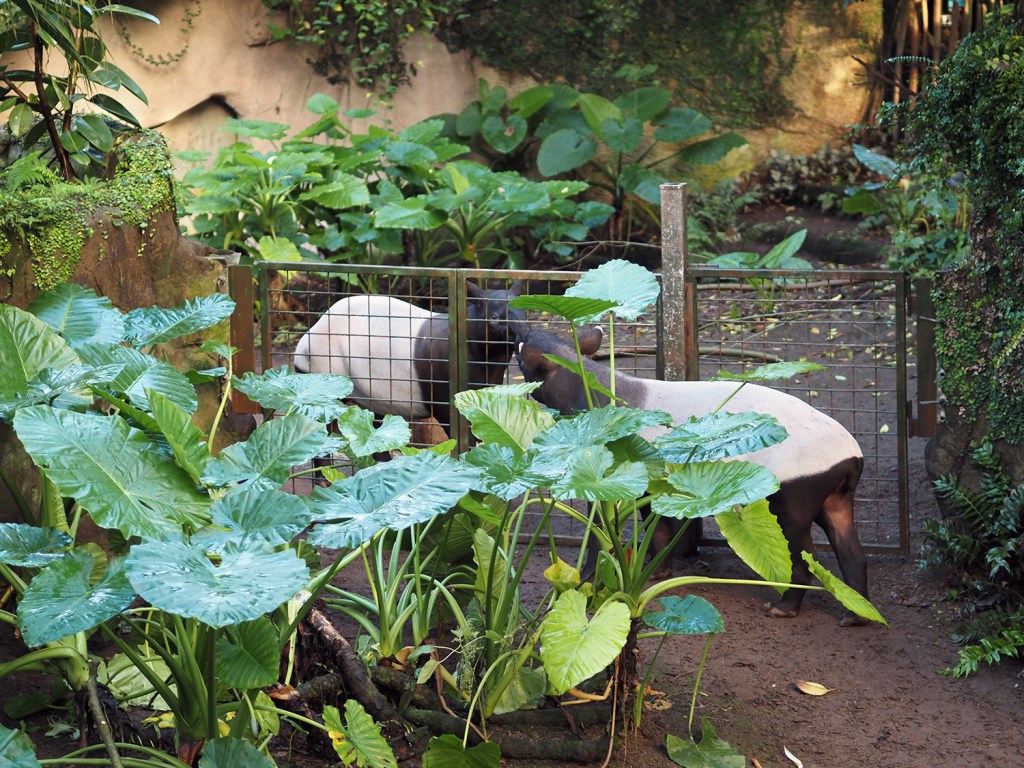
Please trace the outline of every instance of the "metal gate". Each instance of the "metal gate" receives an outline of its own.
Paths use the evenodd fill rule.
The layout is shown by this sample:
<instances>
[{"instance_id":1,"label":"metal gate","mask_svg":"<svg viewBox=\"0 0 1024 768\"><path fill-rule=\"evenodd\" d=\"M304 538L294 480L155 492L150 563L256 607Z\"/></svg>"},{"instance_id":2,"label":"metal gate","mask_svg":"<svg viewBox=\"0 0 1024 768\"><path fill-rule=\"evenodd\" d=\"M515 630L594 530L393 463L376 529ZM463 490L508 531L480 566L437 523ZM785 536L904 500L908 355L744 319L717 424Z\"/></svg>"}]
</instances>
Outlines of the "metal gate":
<instances>
[{"instance_id":1,"label":"metal gate","mask_svg":"<svg viewBox=\"0 0 1024 768\"><path fill-rule=\"evenodd\" d=\"M865 468L858 491L857 511L859 535L868 552L909 552L907 362L909 285L905 274L886 270L780 271L722 270L686 264L684 190L663 186L663 293L656 312L616 331L617 367L638 376L694 380L779 360L806 360L822 364L826 369L771 385L802 398L846 426L859 441L865 454ZM387 267L314 263L261 263L251 268L235 268L230 287L240 309L233 323L233 345L240 348L235 370L276 368L288 363L297 339L335 302L350 294L382 293L449 316L449 330L457 342L450 347L451 392L465 388L467 372L467 281L497 287L525 279L528 294L561 294L581 273ZM414 423L414 442L435 443L452 434L461 450L471 443L467 428L453 408L453 425L439 425L430 420ZM532 315L531 323L558 327L559 319ZM256 300L260 309L259 323L243 314ZM257 366L251 329L258 327L260 362ZM706 544L722 543L713 529L705 532ZM571 528L557 533L571 538L582 532ZM248 410L244 397L238 397L235 410ZM509 381L519 372L511 365Z\"/></svg>"}]
</instances>

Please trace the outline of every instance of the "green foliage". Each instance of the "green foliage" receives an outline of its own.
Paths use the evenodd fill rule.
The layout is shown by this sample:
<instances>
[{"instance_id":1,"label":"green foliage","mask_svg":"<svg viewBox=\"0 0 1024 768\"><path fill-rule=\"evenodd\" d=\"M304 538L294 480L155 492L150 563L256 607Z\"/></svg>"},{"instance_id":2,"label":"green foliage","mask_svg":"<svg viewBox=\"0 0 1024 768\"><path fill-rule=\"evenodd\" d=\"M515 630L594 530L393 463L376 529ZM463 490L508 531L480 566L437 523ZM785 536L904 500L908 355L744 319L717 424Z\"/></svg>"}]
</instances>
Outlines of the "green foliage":
<instances>
[{"instance_id":1,"label":"green foliage","mask_svg":"<svg viewBox=\"0 0 1024 768\"><path fill-rule=\"evenodd\" d=\"M403 46L414 33L433 31L440 17L462 17L464 0L362 0L341 3L334 0L262 0L270 12L285 14L284 25L270 24L274 39L313 44L317 54L309 62L314 72L325 77L333 84L350 81L362 88L378 91L384 98L392 98L400 85L408 83L417 68L403 58Z\"/></svg>"},{"instance_id":2,"label":"green foliage","mask_svg":"<svg viewBox=\"0 0 1024 768\"><path fill-rule=\"evenodd\" d=\"M786 24L794 2L711 2L668 5L647 0L604 0L582 4L551 3L538 0L510 3L487 0L472 0L463 4L463 14L444 19L437 34L450 46L471 51L486 64L503 71L526 75L540 82L560 82L613 99L626 89L620 77L624 70L649 74L656 69L665 82L673 82L680 98L735 125L748 125L788 113L792 106L782 89L783 80L792 70L797 57Z\"/></svg>"},{"instance_id":3,"label":"green foliage","mask_svg":"<svg viewBox=\"0 0 1024 768\"><path fill-rule=\"evenodd\" d=\"M933 174L921 173L912 178L900 163L856 143L853 147L855 157L881 181L867 182L849 190L841 205L843 213L882 218L892 237L892 245L887 248L888 266L921 276L928 275L963 260L969 251L967 202L963 192L948 187Z\"/></svg>"},{"instance_id":4,"label":"green foliage","mask_svg":"<svg viewBox=\"0 0 1024 768\"><path fill-rule=\"evenodd\" d=\"M590 197L611 202L613 214L602 234L605 239L627 241L644 236L650 238L659 225L660 185L695 168L717 162L732 150L747 143L736 133L718 130L707 116L694 109L673 105L671 89L655 86L633 87L612 100L592 92L580 91L558 83L539 84L509 99L504 88L480 81L480 96L456 116L446 116L453 140L468 141L498 168L514 168L525 175L568 176L591 185ZM591 229L604 222L597 220L588 223Z\"/></svg>"},{"instance_id":5,"label":"green foliage","mask_svg":"<svg viewBox=\"0 0 1024 768\"><path fill-rule=\"evenodd\" d=\"M895 114L907 128L915 166L929 169L942 179L960 179L970 205L971 257L955 270L937 280L935 295L936 313L944 331L936 336L937 358L945 376L942 386L947 398L971 420L984 417L989 425L991 438L1018 443L1024 441L1024 379L1018 374L1024 366L1024 348L1019 330L1024 313L1024 284L1018 279L1024 268L1024 163L1024 126L1019 119L1019 106L1024 96L1024 41L1018 21L1005 14L964 40L954 55L944 60L930 85L910 109Z\"/></svg>"},{"instance_id":6,"label":"green foliage","mask_svg":"<svg viewBox=\"0 0 1024 768\"><path fill-rule=\"evenodd\" d=\"M982 605L1003 605L988 614L979 612L970 620L956 629L953 637L963 645L958 663L951 671L956 677L973 673L980 663L998 663L1002 657L1017 657L1024 646L1024 635L1020 631L1020 619L1024 606L1020 599L1024 582L1024 486L1014 486L989 442L985 442L972 452L971 458L981 471L978 491L972 490L949 476L935 480L936 493L955 509L955 515L943 520L926 519L920 567L943 566L953 569L961 596L970 601L969 610L977 610Z\"/></svg>"},{"instance_id":7,"label":"green foliage","mask_svg":"<svg viewBox=\"0 0 1024 768\"><path fill-rule=\"evenodd\" d=\"M5 259L16 245L31 251L34 270L34 284L41 289L48 289L67 281L76 268L86 239L93 236L92 220L98 210L110 217L112 224L146 229L162 211L169 210L173 203L172 166L163 137L155 131L117 131L114 136L111 158L115 160L108 178L94 180L90 183L68 183L44 164L37 151L24 155L0 172L0 259Z\"/></svg>"},{"instance_id":8,"label":"green foliage","mask_svg":"<svg viewBox=\"0 0 1024 768\"><path fill-rule=\"evenodd\" d=\"M304 257L371 263L400 256L405 262L433 266L462 263L490 267L536 259L538 252L572 253L572 241L584 239L589 228L607 219L608 206L573 201L587 186L573 181L533 181L513 172L497 173L469 160L456 160L469 149L444 137L440 120L427 120L398 132L374 127L365 134L354 133L346 124L349 119L374 114L369 110L340 112L339 104L321 94L307 104L317 118L313 124L286 139L287 125L254 121L229 121L229 128L244 135L274 142L274 150L260 153L243 140L221 150L212 168L194 168L185 175L184 184L189 188L184 207L197 237L219 247L243 250L254 259L295 261Z\"/></svg>"},{"instance_id":9,"label":"green foliage","mask_svg":"<svg viewBox=\"0 0 1024 768\"><path fill-rule=\"evenodd\" d=\"M107 93L93 93L97 86L116 92L123 88L145 103L145 94L127 74L107 59L107 48L99 32L99 20L104 17L130 16L158 23L152 15L126 5L114 4L93 5L75 0L13 0L19 13L11 18L0 17L0 22L9 22L0 31L0 54L31 50L31 70L16 69L9 58L0 67L0 83L4 85L0 114L7 113L7 128L29 149L45 140L49 145L45 152L56 164L63 178L70 181L87 173L102 170L114 145L114 134L106 121L97 113L84 113L78 107L85 104L138 127L138 121L121 103Z\"/></svg>"}]
</instances>

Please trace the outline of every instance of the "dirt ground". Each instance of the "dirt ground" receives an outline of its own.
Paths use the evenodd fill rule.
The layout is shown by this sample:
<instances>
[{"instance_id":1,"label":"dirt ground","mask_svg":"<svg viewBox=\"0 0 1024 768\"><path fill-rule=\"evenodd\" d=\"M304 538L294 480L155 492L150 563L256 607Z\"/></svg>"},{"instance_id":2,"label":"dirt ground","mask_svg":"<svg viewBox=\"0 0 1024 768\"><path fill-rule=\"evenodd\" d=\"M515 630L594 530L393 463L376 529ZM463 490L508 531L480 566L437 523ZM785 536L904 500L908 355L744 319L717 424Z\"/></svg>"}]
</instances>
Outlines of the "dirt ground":
<instances>
[{"instance_id":1,"label":"dirt ground","mask_svg":"<svg viewBox=\"0 0 1024 768\"><path fill-rule=\"evenodd\" d=\"M695 723L707 716L720 736L747 758L747 765L774 768L797 765L785 756L786 748L808 768L917 768L1024 765L1024 681L1021 663L1012 660L967 679L952 679L941 671L955 663L957 648L948 638L957 608L945 599L947 588L941 573L917 570L914 556L920 545L922 520L938 513L923 463L924 440L912 439L910 466L911 555L869 557L870 596L889 624L840 628L841 608L826 595L809 594L799 617L791 620L770 619L760 607L773 593L764 587L716 586L695 590L719 609L727 630L714 640L700 686ZM652 687L663 694L652 698L640 732L613 754L609 765L618 768L673 766L664 747L666 733L686 737L690 698L703 647L703 638L672 638L659 653ZM695 558L677 563L677 573L698 573L721 577L746 577L751 574L730 551L704 547ZM41 717L28 722L41 755L56 756L70 749L68 737L54 738L43 735L51 718ZM0 701L35 684L26 676L13 676L0 681ZM18 652L9 627L0 630L0 663ZM816 682L832 690L824 696L807 696L794 686L800 680ZM506 768L556 768L565 762L506 760ZM327 764L298 756L280 759L277 764L306 768ZM596 725L580 733L585 738L602 737L603 729ZM829 222L808 222L814 235L829 229ZM655 646L645 643L641 652L650 660ZM824 555L822 561L835 571L835 561ZM0 715L5 725L16 725Z\"/></svg>"}]
</instances>

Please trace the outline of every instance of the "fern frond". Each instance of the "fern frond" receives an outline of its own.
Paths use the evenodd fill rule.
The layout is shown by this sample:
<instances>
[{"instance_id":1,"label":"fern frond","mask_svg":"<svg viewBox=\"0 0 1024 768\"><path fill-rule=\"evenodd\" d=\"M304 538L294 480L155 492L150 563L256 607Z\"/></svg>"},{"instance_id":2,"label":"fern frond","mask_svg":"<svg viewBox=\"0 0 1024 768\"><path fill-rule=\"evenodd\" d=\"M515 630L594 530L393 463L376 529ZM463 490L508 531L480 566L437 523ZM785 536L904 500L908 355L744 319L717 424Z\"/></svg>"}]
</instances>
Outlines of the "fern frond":
<instances>
[{"instance_id":1,"label":"fern frond","mask_svg":"<svg viewBox=\"0 0 1024 768\"><path fill-rule=\"evenodd\" d=\"M42 159L39 152L32 152L17 159L3 171L3 184L11 192L30 186L37 185L51 186L60 180L55 171L48 166L47 162Z\"/></svg>"}]
</instances>

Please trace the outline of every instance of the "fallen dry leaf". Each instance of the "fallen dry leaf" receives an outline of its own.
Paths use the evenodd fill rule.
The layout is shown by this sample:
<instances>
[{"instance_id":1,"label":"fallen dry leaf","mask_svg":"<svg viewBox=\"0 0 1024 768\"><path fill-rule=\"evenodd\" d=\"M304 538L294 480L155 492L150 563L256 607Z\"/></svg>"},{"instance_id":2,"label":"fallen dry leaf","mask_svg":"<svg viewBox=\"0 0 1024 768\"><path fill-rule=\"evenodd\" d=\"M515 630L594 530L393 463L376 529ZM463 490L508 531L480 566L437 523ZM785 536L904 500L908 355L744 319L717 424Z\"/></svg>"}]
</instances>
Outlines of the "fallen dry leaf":
<instances>
[{"instance_id":1,"label":"fallen dry leaf","mask_svg":"<svg viewBox=\"0 0 1024 768\"><path fill-rule=\"evenodd\" d=\"M795 684L798 690L806 694L816 696L822 696L836 689L828 688L818 683L798 680Z\"/></svg>"},{"instance_id":2,"label":"fallen dry leaf","mask_svg":"<svg viewBox=\"0 0 1024 768\"><path fill-rule=\"evenodd\" d=\"M804 768L802 761L798 758L785 747L784 748L784 752L786 757L798 768Z\"/></svg>"}]
</instances>

